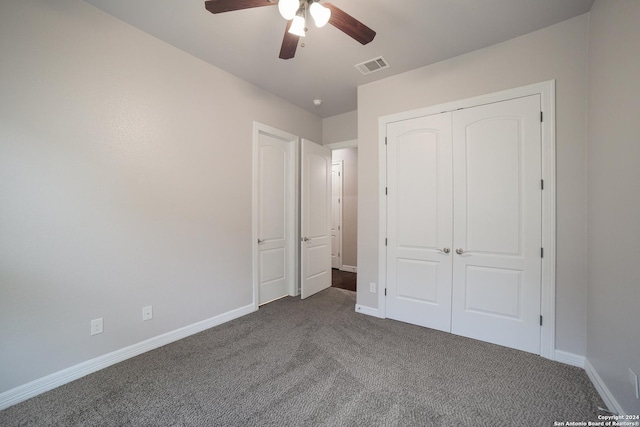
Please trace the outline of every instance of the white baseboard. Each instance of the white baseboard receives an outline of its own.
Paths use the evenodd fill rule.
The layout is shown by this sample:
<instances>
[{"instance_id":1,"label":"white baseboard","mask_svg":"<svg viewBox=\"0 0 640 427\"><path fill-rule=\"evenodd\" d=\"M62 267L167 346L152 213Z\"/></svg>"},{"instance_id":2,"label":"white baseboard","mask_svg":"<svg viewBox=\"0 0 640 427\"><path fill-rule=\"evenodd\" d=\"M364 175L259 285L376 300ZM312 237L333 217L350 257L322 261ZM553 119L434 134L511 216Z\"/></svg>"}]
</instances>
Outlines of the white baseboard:
<instances>
[{"instance_id":1,"label":"white baseboard","mask_svg":"<svg viewBox=\"0 0 640 427\"><path fill-rule=\"evenodd\" d=\"M355 309L356 312L359 313L375 317L382 318L378 309L356 304Z\"/></svg>"},{"instance_id":2,"label":"white baseboard","mask_svg":"<svg viewBox=\"0 0 640 427\"><path fill-rule=\"evenodd\" d=\"M591 364L588 359L585 358L584 368L591 381L593 384L609 410L619 415L626 415L620 404L617 402L613 395L608 388L595 369Z\"/></svg>"},{"instance_id":3,"label":"white baseboard","mask_svg":"<svg viewBox=\"0 0 640 427\"><path fill-rule=\"evenodd\" d=\"M356 266L352 266L344 265L338 270L350 272L357 273L357 268Z\"/></svg>"},{"instance_id":4,"label":"white baseboard","mask_svg":"<svg viewBox=\"0 0 640 427\"><path fill-rule=\"evenodd\" d=\"M112 365L173 342L245 315L255 311L255 306L251 304L178 329L143 341L70 367L9 390L0 394L0 410L4 409L87 375L98 371Z\"/></svg>"},{"instance_id":5,"label":"white baseboard","mask_svg":"<svg viewBox=\"0 0 640 427\"><path fill-rule=\"evenodd\" d=\"M585 357L575 354L559 350L555 350L554 356L554 360L566 364L584 369L585 365Z\"/></svg>"}]
</instances>

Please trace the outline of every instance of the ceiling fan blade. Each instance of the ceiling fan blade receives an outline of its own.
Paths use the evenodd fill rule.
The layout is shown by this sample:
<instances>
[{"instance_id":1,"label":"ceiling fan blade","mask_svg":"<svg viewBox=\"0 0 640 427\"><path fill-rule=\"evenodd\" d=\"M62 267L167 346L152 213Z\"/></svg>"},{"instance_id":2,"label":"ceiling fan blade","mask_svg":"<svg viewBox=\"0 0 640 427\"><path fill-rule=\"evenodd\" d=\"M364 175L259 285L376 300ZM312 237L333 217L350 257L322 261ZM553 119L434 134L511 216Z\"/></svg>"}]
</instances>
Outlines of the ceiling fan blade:
<instances>
[{"instance_id":1,"label":"ceiling fan blade","mask_svg":"<svg viewBox=\"0 0 640 427\"><path fill-rule=\"evenodd\" d=\"M297 47L299 39L299 36L289 33L289 31L292 21L287 21L287 23L279 56L280 59L289 59L294 58Z\"/></svg>"},{"instance_id":2,"label":"ceiling fan blade","mask_svg":"<svg viewBox=\"0 0 640 427\"><path fill-rule=\"evenodd\" d=\"M369 43L374 39L376 32L334 5L329 3L322 3L323 5L331 10L331 15L329 23L354 39L364 45Z\"/></svg>"},{"instance_id":3,"label":"ceiling fan blade","mask_svg":"<svg viewBox=\"0 0 640 427\"><path fill-rule=\"evenodd\" d=\"M273 0L207 0L205 3L205 8L209 11L214 14L257 7L277 5L277 1Z\"/></svg>"}]
</instances>

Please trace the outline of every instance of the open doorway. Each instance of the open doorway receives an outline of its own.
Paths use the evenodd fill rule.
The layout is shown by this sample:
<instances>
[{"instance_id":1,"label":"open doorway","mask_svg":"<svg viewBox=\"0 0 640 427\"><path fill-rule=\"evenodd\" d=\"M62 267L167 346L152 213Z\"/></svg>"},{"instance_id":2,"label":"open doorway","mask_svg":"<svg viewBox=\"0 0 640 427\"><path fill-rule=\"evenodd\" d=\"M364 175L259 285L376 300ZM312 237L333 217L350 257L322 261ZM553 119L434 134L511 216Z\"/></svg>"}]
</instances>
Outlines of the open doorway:
<instances>
[{"instance_id":1,"label":"open doorway","mask_svg":"<svg viewBox=\"0 0 640 427\"><path fill-rule=\"evenodd\" d=\"M254 122L253 151L252 231L253 237L253 304L256 310L259 306L287 296L299 296L303 299L331 286L330 244L331 182L331 150L326 147L258 122Z\"/></svg>"},{"instance_id":2,"label":"open doorway","mask_svg":"<svg viewBox=\"0 0 640 427\"><path fill-rule=\"evenodd\" d=\"M356 145L347 147L337 147L332 150L332 230L332 286L353 291L356 291L357 274L357 188L358 150Z\"/></svg>"}]
</instances>

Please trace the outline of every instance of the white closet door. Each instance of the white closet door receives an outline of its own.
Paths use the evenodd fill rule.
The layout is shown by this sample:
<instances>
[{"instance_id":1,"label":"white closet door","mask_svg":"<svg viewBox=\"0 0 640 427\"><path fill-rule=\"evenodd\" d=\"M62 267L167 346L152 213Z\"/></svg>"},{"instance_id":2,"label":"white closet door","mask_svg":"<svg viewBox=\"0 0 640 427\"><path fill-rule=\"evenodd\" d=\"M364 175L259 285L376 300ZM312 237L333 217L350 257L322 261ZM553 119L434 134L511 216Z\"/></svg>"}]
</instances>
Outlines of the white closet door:
<instances>
[{"instance_id":1,"label":"white closet door","mask_svg":"<svg viewBox=\"0 0 640 427\"><path fill-rule=\"evenodd\" d=\"M443 113L389 124L387 128L387 162L388 176L387 215L388 221L387 240L387 283L386 316L390 318L445 331L450 331L452 268L451 240L452 236L452 162L451 113Z\"/></svg>"},{"instance_id":2,"label":"white closet door","mask_svg":"<svg viewBox=\"0 0 640 427\"><path fill-rule=\"evenodd\" d=\"M454 214L452 333L539 354L540 350L541 236L541 169L540 96L535 95L456 111L453 116Z\"/></svg>"}]
</instances>

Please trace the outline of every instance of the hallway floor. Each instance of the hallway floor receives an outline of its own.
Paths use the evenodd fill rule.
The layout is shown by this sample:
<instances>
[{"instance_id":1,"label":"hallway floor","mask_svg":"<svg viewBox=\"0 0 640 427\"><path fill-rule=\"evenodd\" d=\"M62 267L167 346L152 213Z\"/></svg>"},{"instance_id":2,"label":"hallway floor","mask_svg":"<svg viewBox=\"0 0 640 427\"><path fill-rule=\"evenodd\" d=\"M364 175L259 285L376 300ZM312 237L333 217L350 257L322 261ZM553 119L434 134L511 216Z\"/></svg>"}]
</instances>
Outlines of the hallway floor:
<instances>
[{"instance_id":1,"label":"hallway floor","mask_svg":"<svg viewBox=\"0 0 640 427\"><path fill-rule=\"evenodd\" d=\"M343 271L336 269L332 269L332 287L344 289L356 292L356 285L357 273Z\"/></svg>"}]
</instances>

